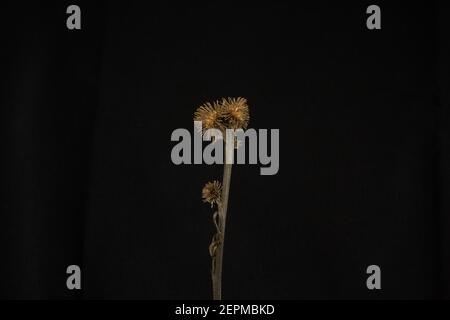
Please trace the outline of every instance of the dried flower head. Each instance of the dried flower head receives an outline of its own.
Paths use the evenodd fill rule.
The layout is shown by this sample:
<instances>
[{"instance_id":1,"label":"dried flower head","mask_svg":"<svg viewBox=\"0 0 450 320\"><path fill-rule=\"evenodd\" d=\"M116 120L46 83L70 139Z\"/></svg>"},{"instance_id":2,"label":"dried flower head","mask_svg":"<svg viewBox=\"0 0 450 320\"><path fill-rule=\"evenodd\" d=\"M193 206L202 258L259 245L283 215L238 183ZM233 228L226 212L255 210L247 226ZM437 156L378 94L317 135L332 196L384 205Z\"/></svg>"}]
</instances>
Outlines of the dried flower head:
<instances>
[{"instance_id":1,"label":"dried flower head","mask_svg":"<svg viewBox=\"0 0 450 320\"><path fill-rule=\"evenodd\" d=\"M211 204L211 207L215 204L219 205L221 200L221 193L222 189L220 181L214 180L215 181L206 183L202 190L202 194L203 202L207 202Z\"/></svg>"},{"instance_id":2,"label":"dried flower head","mask_svg":"<svg viewBox=\"0 0 450 320\"><path fill-rule=\"evenodd\" d=\"M247 99L239 97L237 98L224 98L220 101L216 101L212 103L208 102L198 107L194 115L194 121L201 121L202 126L196 126L196 129L206 137L206 132L210 129L217 129L221 131L224 137L225 135L225 129L246 129L249 121L249 108L247 104ZM240 142L235 141L235 148L239 147ZM217 136L213 137L217 139Z\"/></svg>"},{"instance_id":3,"label":"dried flower head","mask_svg":"<svg viewBox=\"0 0 450 320\"><path fill-rule=\"evenodd\" d=\"M227 128L236 129L246 129L248 125L249 119L249 108L247 104L247 99L239 97L237 98L229 98L227 99L223 98L220 105L221 109L220 113Z\"/></svg>"},{"instance_id":4,"label":"dried flower head","mask_svg":"<svg viewBox=\"0 0 450 320\"><path fill-rule=\"evenodd\" d=\"M223 130L224 128L222 121L221 108L218 102L211 103L207 102L201 106L197 109L194 115L194 121L202 121L202 133L204 133L209 129L216 129ZM201 128L196 128L199 129Z\"/></svg>"}]
</instances>

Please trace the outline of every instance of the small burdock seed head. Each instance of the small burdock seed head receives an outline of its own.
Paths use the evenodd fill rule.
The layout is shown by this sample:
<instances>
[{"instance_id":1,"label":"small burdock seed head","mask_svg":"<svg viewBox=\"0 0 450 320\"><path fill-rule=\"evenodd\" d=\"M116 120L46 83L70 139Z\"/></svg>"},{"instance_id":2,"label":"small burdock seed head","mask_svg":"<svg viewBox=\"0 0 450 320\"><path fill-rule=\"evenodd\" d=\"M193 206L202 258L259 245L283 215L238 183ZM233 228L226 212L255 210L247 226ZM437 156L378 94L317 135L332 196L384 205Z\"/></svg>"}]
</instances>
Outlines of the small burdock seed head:
<instances>
[{"instance_id":1,"label":"small burdock seed head","mask_svg":"<svg viewBox=\"0 0 450 320\"><path fill-rule=\"evenodd\" d=\"M202 194L203 202L207 203L206 202L211 204L211 208L215 204L219 205L221 201L221 195L222 187L220 182L216 180L212 181L214 182L210 182L206 183L202 190Z\"/></svg>"},{"instance_id":2,"label":"small burdock seed head","mask_svg":"<svg viewBox=\"0 0 450 320\"><path fill-rule=\"evenodd\" d=\"M249 121L249 108L247 104L247 99L239 97L237 98L223 98L220 105L221 107L221 115L225 124L227 128L234 129L246 129L248 125Z\"/></svg>"}]
</instances>

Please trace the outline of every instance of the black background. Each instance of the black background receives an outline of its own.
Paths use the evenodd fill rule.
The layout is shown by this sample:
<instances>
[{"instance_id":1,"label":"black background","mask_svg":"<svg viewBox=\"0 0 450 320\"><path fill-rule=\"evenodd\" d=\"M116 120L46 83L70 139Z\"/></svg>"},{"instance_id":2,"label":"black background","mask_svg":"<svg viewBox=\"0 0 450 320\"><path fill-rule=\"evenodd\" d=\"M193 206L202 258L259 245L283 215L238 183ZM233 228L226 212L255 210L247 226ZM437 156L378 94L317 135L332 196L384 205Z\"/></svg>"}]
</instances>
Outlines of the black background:
<instances>
[{"instance_id":1,"label":"black background","mask_svg":"<svg viewBox=\"0 0 450 320\"><path fill-rule=\"evenodd\" d=\"M444 7L441 3L377 2L382 11L382 30L366 29L366 8L373 2L345 3L332 2L248 4L224 2L165 4L138 1L110 3L78 2L82 12L82 30L66 29L67 0L51 3L16 3L2 7L2 134L4 138L2 162L2 210L0 224L0 297L5 298L82 298L207 299L211 297L208 247L213 231L210 208L201 202L201 188L206 181L221 178L222 166L173 165L170 158L172 131L177 128L192 128L192 115L199 104L226 96L242 96L248 98L251 114L250 128L280 128L280 172L274 176L261 176L257 165L240 165L233 168L224 263L224 299L369 299L450 298L448 122L449 50ZM66 267L72 263L82 266L83 289L77 293L66 289ZM382 269L382 290L368 291L366 268L373 263Z\"/></svg>"}]
</instances>

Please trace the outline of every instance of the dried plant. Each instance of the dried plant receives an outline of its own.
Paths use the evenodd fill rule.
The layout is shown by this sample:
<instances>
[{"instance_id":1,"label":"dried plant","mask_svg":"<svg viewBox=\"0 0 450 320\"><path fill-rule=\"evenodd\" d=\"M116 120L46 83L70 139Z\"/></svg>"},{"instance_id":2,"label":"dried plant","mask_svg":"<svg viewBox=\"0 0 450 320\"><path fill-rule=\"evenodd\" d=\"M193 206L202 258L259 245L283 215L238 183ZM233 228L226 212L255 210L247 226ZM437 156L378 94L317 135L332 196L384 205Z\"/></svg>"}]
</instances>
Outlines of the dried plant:
<instances>
[{"instance_id":1,"label":"dried plant","mask_svg":"<svg viewBox=\"0 0 450 320\"><path fill-rule=\"evenodd\" d=\"M248 125L249 119L249 109L247 103L247 99L238 97L240 98L233 98L223 99L221 105L221 115L223 119L222 121L226 124L227 128L238 129L246 129Z\"/></svg>"},{"instance_id":2,"label":"dried plant","mask_svg":"<svg viewBox=\"0 0 450 320\"><path fill-rule=\"evenodd\" d=\"M222 300L222 276L223 254L226 220L231 177L232 161L228 161L233 155L234 149L225 148L225 159L222 184L217 181L209 182L202 188L202 197L204 202L211 204L211 207L216 209L213 215L213 222L216 230L209 248L209 252L212 259L211 275L212 279L213 295L214 300ZM218 129L223 132L227 129L246 129L249 121L249 110L246 98L224 98L220 101L212 103L207 103L199 107L194 114L194 121L202 121L203 135L207 129ZM237 148L237 141L232 142ZM224 135L224 141L226 144L226 135Z\"/></svg>"},{"instance_id":3,"label":"dried plant","mask_svg":"<svg viewBox=\"0 0 450 320\"><path fill-rule=\"evenodd\" d=\"M222 190L221 183L216 180L212 182L209 182L204 186L202 190L202 194L203 202L207 202L211 204L211 207L215 206L213 205L215 204L219 205L220 204L221 194L221 188Z\"/></svg>"},{"instance_id":4,"label":"dried plant","mask_svg":"<svg viewBox=\"0 0 450 320\"><path fill-rule=\"evenodd\" d=\"M223 131L225 128L222 122L221 108L218 102L210 103L208 102L199 107L196 111L194 115L194 121L202 121L202 128L203 134L209 129L219 129Z\"/></svg>"}]
</instances>

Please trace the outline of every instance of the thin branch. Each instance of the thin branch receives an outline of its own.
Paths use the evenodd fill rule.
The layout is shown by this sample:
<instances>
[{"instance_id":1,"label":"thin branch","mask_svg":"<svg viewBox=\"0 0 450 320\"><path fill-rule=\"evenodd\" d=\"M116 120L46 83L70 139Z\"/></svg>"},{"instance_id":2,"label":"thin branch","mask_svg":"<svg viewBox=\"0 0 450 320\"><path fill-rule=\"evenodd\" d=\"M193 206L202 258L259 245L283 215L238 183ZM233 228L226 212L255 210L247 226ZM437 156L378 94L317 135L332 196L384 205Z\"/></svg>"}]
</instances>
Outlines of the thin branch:
<instances>
[{"instance_id":1,"label":"thin branch","mask_svg":"<svg viewBox=\"0 0 450 320\"><path fill-rule=\"evenodd\" d=\"M231 179L232 165L232 161L225 161L224 168L222 187L221 205L219 208L219 218L221 230L220 239L218 246L213 259L213 271L212 275L213 289L213 300L221 300L222 294L222 279L223 257L224 247L225 231L227 212L230 185ZM233 153L225 151L227 160L229 160ZM234 152L234 149L231 150Z\"/></svg>"}]
</instances>

